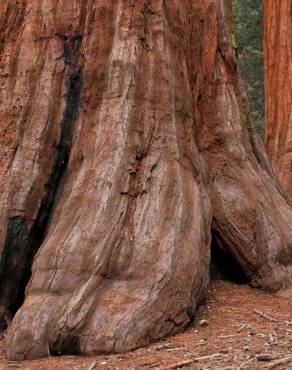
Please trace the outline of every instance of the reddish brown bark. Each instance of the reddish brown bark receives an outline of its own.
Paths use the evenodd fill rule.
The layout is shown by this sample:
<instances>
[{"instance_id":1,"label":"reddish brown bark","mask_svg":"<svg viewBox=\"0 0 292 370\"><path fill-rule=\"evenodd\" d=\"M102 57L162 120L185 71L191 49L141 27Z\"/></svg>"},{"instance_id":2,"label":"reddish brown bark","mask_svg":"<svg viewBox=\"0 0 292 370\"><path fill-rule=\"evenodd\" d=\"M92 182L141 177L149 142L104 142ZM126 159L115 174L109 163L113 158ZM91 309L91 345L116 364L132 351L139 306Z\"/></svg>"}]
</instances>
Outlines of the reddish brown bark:
<instances>
[{"instance_id":1,"label":"reddish brown bark","mask_svg":"<svg viewBox=\"0 0 292 370\"><path fill-rule=\"evenodd\" d=\"M287 193L290 202L292 202L292 5L291 0L264 0L264 47L265 69L265 112L266 134L266 147L273 169L282 185Z\"/></svg>"},{"instance_id":2,"label":"reddish brown bark","mask_svg":"<svg viewBox=\"0 0 292 370\"><path fill-rule=\"evenodd\" d=\"M5 122L4 158L1 181L1 227L0 240L1 264L0 303L14 313L22 302L23 281L28 278L31 263L34 258L31 278L23 305L15 316L7 338L7 357L11 359L30 358L55 353L88 353L125 351L180 331L188 325L197 306L205 294L209 276L211 220L211 199L213 214L212 228L214 244L228 252L240 266L251 285L291 295L291 276L292 212L276 183L261 144L249 123L236 72L223 2L215 0L189 1L115 1L101 0L75 1L35 0L0 5L3 25L7 19L18 17L17 26L3 27L1 63L3 67L1 97Z\"/></svg>"},{"instance_id":3,"label":"reddish brown bark","mask_svg":"<svg viewBox=\"0 0 292 370\"><path fill-rule=\"evenodd\" d=\"M15 251L27 251L42 243L33 267L33 274L24 304L14 319L7 342L8 358L33 357L50 353L78 352L83 353L125 351L181 330L188 324L193 313L205 293L208 280L211 209L201 176L202 166L193 135L192 98L187 86L188 78L185 55L189 42L183 40L182 31L191 33L188 16L191 12L190 5L169 9L163 2L95 1L69 3L63 1L27 2L23 26L19 28L23 55L14 54L10 56L17 59L17 81L41 106L33 106L22 91L21 111L30 112L20 127L26 126L4 182L9 185L3 196L5 207L2 217L8 226L2 234L4 242L3 276L9 281L9 268L17 257L24 263L26 256L16 255ZM15 301L15 284L2 284L4 305ZM44 227L43 242L36 232ZM183 21L184 25L176 25L177 20Z\"/></svg>"},{"instance_id":4,"label":"reddish brown bark","mask_svg":"<svg viewBox=\"0 0 292 370\"><path fill-rule=\"evenodd\" d=\"M281 289L283 294L291 295L291 250L292 231L289 225L291 221L291 208L283 197L272 172L261 142L251 125L246 107L245 96L241 88L234 63L229 30L224 25L224 10L222 2L218 2L217 14L215 5L207 7L204 27L205 37L198 69L195 73L199 88L194 106L199 149L203 154L208 170L207 190L211 200L213 216L212 228L213 240L223 249L233 256L242 268L252 285L276 291ZM217 39L212 37L217 32Z\"/></svg>"}]
</instances>

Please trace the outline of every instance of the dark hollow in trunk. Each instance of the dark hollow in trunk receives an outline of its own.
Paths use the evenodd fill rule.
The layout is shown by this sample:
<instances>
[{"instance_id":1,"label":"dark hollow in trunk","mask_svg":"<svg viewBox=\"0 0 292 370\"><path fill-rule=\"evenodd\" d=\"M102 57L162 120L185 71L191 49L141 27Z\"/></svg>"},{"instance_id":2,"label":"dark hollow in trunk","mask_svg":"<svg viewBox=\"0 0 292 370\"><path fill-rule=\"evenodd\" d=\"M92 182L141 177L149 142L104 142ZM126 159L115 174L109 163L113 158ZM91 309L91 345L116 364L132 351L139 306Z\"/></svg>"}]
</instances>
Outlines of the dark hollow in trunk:
<instances>
[{"instance_id":1,"label":"dark hollow in trunk","mask_svg":"<svg viewBox=\"0 0 292 370\"><path fill-rule=\"evenodd\" d=\"M213 237L211 245L211 253L210 272L210 276L211 280L221 280L228 281L232 282L236 284L248 284L248 279L237 260L230 254L225 251L218 244Z\"/></svg>"}]
</instances>

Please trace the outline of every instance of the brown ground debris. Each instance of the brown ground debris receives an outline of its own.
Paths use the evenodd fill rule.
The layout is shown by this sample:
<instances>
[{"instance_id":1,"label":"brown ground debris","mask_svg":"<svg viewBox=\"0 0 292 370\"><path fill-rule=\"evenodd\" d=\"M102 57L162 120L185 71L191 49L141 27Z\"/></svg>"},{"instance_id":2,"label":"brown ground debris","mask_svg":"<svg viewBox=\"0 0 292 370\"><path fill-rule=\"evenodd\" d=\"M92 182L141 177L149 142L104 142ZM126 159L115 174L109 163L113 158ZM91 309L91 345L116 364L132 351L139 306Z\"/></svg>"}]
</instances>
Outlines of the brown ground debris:
<instances>
[{"instance_id":1,"label":"brown ground debris","mask_svg":"<svg viewBox=\"0 0 292 370\"><path fill-rule=\"evenodd\" d=\"M61 369L68 370L87 370L92 364L96 363L95 369L101 370L118 369L116 370L133 369L137 370L166 368L175 364L186 363L191 359L195 360L192 364L180 368L187 369L225 370L230 369L268 369L275 362L275 369L284 370L292 369L292 361L277 365L279 359L292 357L292 301L251 288L245 285L236 285L228 282L216 281L210 285L207 299L197 312L195 322L185 333L173 336L164 341L155 344L126 354L84 357L71 356L46 358L32 361L14 362L7 362L4 357L4 343L1 341L0 370L12 369L49 370ZM260 311L273 320L269 320L259 315L256 311ZM200 320L207 320L208 325L199 325Z\"/></svg>"}]
</instances>

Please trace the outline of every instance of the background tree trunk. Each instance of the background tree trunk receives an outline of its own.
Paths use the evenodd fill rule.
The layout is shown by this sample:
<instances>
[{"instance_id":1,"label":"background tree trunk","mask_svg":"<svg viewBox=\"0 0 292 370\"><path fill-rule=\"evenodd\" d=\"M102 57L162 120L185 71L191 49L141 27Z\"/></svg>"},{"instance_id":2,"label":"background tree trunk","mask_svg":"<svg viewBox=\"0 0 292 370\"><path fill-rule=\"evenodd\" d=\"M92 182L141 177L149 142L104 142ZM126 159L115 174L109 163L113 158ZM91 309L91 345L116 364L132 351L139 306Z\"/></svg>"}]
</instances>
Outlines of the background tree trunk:
<instances>
[{"instance_id":1,"label":"background tree trunk","mask_svg":"<svg viewBox=\"0 0 292 370\"><path fill-rule=\"evenodd\" d=\"M280 182L287 193L291 203L292 201L292 5L290 0L264 0L264 49L265 71L265 110L266 132L266 148L273 168Z\"/></svg>"},{"instance_id":2,"label":"background tree trunk","mask_svg":"<svg viewBox=\"0 0 292 370\"><path fill-rule=\"evenodd\" d=\"M292 212L274 178L261 144L251 127L237 76L223 2L215 0L125 1L92 0L71 2L50 0L23 2L15 4L11 1L1 5L1 97L4 122L1 177L0 303L13 313L19 308L7 337L7 356L11 359L31 358L52 353L89 353L126 351L182 330L191 320L197 306L205 295L209 277L211 222L211 199L213 212L213 247L224 249L241 268L247 280L256 286L289 295L291 285ZM29 278L33 259L32 275L23 301L25 283Z\"/></svg>"},{"instance_id":3,"label":"background tree trunk","mask_svg":"<svg viewBox=\"0 0 292 370\"><path fill-rule=\"evenodd\" d=\"M283 294L291 295L292 261L292 251L291 208L284 198L271 169L261 142L252 126L247 107L246 97L241 87L233 57L230 31L225 25L225 9L222 1L206 4L203 26L205 43L195 40L202 48L198 54L199 66L194 72L196 76L194 110L198 145L207 166L207 190L211 200L213 216L212 228L213 244L229 253L242 269L249 282L254 286L274 291L281 290Z\"/></svg>"}]
</instances>

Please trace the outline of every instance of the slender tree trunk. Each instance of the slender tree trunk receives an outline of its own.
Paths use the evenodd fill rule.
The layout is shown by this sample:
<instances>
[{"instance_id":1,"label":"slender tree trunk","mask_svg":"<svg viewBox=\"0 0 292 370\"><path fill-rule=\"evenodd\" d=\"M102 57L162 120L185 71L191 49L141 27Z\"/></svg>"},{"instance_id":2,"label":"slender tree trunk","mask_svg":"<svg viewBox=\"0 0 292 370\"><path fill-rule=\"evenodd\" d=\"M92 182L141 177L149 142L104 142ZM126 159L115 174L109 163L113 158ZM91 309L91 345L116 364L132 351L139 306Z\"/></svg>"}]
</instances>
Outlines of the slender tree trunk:
<instances>
[{"instance_id":1,"label":"slender tree trunk","mask_svg":"<svg viewBox=\"0 0 292 370\"><path fill-rule=\"evenodd\" d=\"M85 353L116 352L129 350L182 330L189 324L196 308L205 295L209 277L211 224L211 203L213 214L212 229L214 247L224 249L240 265L248 281L255 286L289 295L291 286L292 211L278 188L261 144L250 125L236 71L223 1L217 0L126 1L92 0L71 2L50 0L23 2L0 4L2 49L1 94L4 136L1 175L0 249L1 253L0 303L13 313L18 309L7 337L7 357L11 359L33 358L51 353ZM32 274L23 303L24 286L29 277L32 260Z\"/></svg>"},{"instance_id":2,"label":"slender tree trunk","mask_svg":"<svg viewBox=\"0 0 292 370\"><path fill-rule=\"evenodd\" d=\"M273 168L288 196L291 203L292 201L292 5L291 0L264 0L264 46L265 68L265 97L266 147Z\"/></svg>"}]
</instances>

